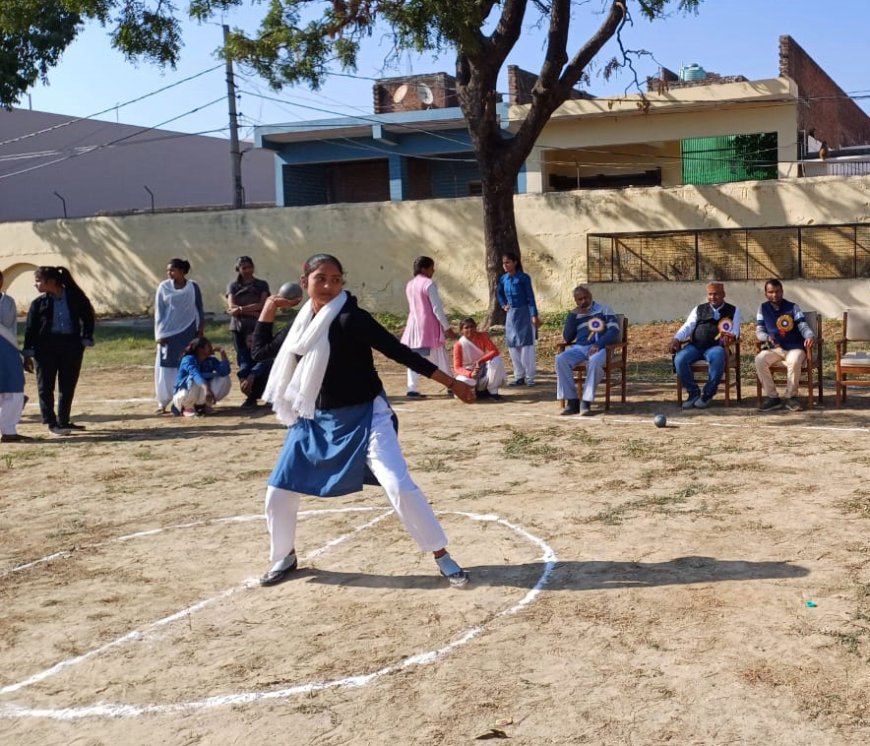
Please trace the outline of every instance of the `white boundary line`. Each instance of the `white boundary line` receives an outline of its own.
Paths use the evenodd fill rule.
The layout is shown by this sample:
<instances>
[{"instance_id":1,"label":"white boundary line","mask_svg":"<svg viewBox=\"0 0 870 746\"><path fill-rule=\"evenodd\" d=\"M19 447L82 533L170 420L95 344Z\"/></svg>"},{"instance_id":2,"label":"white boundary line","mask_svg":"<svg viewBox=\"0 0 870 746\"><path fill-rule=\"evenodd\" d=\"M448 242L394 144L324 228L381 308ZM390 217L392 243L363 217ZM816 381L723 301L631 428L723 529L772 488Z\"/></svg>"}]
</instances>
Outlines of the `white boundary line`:
<instances>
[{"instance_id":1,"label":"white boundary line","mask_svg":"<svg viewBox=\"0 0 870 746\"><path fill-rule=\"evenodd\" d=\"M49 708L33 708L12 704L0 704L0 718L44 718L67 721L90 717L120 717L192 711L278 699L330 689L357 688L367 685L388 674L414 666L431 664L479 636L487 626L482 624L469 628L442 647L406 657L394 664L371 672L328 681L304 683L278 690L241 692L210 697L199 700L168 704L128 705L117 703L101 703L89 706L53 709ZM125 635L79 656L58 663L17 683L0 688L0 694L12 693L44 680L65 669L127 643L143 639L147 633L174 622L256 584L256 580L248 579L241 584ZM541 549L544 569L534 586L516 603L496 613L492 620L516 613L532 603L549 581L558 559L554 550L543 540L510 521L493 514L480 514L458 511L438 511L475 520L501 524ZM309 516L324 513L370 511L384 511L380 515L308 554L308 558L315 557L393 514L391 509L361 507L305 511L299 515ZM246 522L263 516L235 516L220 519L182 524L125 535L102 543L106 544L154 535L164 530L193 527L217 523ZM53 554L14 569L21 570L40 563L70 556L72 551Z\"/></svg>"}]
</instances>

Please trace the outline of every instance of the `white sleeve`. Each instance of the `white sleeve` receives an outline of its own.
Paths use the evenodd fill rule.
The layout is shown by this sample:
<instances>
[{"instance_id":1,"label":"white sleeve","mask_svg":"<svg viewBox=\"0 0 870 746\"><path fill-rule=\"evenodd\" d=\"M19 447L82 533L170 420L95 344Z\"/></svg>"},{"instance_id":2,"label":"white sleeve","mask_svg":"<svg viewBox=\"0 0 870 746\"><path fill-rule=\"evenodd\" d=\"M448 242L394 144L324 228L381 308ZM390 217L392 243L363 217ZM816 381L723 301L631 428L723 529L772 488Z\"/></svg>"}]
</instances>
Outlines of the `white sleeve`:
<instances>
[{"instance_id":1,"label":"white sleeve","mask_svg":"<svg viewBox=\"0 0 870 746\"><path fill-rule=\"evenodd\" d=\"M429 286L427 292L434 313L439 322L444 330L450 329L450 324L446 316L443 306L436 284L433 281Z\"/></svg>"},{"instance_id":2,"label":"white sleeve","mask_svg":"<svg viewBox=\"0 0 870 746\"><path fill-rule=\"evenodd\" d=\"M692 333L697 325L697 307L694 307L687 318L685 322L675 334L674 338L681 342L686 341L691 338Z\"/></svg>"},{"instance_id":3,"label":"white sleeve","mask_svg":"<svg viewBox=\"0 0 870 746\"><path fill-rule=\"evenodd\" d=\"M740 309L735 306L735 311L733 321L733 333L736 338L739 338L740 334L741 316Z\"/></svg>"}]
</instances>

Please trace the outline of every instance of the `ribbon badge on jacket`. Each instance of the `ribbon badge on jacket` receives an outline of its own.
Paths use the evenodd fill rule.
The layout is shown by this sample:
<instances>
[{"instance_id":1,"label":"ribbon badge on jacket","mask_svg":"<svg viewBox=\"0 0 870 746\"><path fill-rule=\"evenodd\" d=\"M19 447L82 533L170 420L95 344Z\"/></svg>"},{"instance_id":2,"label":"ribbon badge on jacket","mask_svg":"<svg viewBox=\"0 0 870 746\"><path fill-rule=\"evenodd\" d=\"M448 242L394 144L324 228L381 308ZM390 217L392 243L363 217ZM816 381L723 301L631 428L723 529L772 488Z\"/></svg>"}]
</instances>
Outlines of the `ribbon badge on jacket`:
<instances>
[{"instance_id":1,"label":"ribbon badge on jacket","mask_svg":"<svg viewBox=\"0 0 870 746\"><path fill-rule=\"evenodd\" d=\"M733 335L733 321L729 318L726 317L719 320L718 327L718 333L714 339L718 340L724 335Z\"/></svg>"},{"instance_id":2,"label":"ribbon badge on jacket","mask_svg":"<svg viewBox=\"0 0 870 746\"><path fill-rule=\"evenodd\" d=\"M794 321L791 315L787 314L783 314L777 318L776 325L780 335L784 337L789 332L794 328Z\"/></svg>"},{"instance_id":3,"label":"ribbon badge on jacket","mask_svg":"<svg viewBox=\"0 0 870 746\"><path fill-rule=\"evenodd\" d=\"M595 316L590 318L587 324L589 330L588 341L598 341L600 333L604 331L605 327L605 323L602 318Z\"/></svg>"}]
</instances>

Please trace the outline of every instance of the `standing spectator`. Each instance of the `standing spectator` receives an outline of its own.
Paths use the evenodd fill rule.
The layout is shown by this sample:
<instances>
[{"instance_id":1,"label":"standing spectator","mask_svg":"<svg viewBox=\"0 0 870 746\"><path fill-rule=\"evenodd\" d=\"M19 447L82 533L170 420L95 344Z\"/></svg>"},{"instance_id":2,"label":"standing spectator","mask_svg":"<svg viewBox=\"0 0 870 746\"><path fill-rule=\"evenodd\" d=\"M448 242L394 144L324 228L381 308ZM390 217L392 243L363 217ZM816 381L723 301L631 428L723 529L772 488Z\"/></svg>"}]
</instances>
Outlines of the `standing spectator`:
<instances>
[{"instance_id":1,"label":"standing spectator","mask_svg":"<svg viewBox=\"0 0 870 746\"><path fill-rule=\"evenodd\" d=\"M247 380L250 374L242 376L242 371L250 371L254 366L249 347L249 337L253 332L259 314L271 292L268 283L254 276L255 266L250 256L241 256L236 259L235 268L238 277L227 286L226 295L231 329L241 383ZM243 387L242 392L247 396L242 407L249 408L255 407L258 399Z\"/></svg>"},{"instance_id":2,"label":"standing spectator","mask_svg":"<svg viewBox=\"0 0 870 746\"><path fill-rule=\"evenodd\" d=\"M179 366L172 407L172 413L177 416L181 415L190 416L210 414L214 405L228 394L231 388L230 365L225 351L221 348L215 348L206 337L197 337L188 344ZM220 354L220 360L213 355Z\"/></svg>"},{"instance_id":3,"label":"standing spectator","mask_svg":"<svg viewBox=\"0 0 870 746\"><path fill-rule=\"evenodd\" d=\"M2 290L4 279L0 271L0 442L6 443L30 440L31 439L17 433L17 427L24 405L24 371L21 354L18 347L17 330L17 308L14 300ZM32 360L28 359L29 369L32 373Z\"/></svg>"},{"instance_id":4,"label":"standing spectator","mask_svg":"<svg viewBox=\"0 0 870 746\"><path fill-rule=\"evenodd\" d=\"M508 386L535 386L536 366L535 338L540 324L530 276L523 271L520 259L516 253L504 253L502 257L502 265L505 272L499 279L497 289L498 301L507 314L505 336L514 371L514 380Z\"/></svg>"},{"instance_id":5,"label":"standing spectator","mask_svg":"<svg viewBox=\"0 0 870 746\"><path fill-rule=\"evenodd\" d=\"M799 306L783 298L783 285L779 279L771 278L765 284L766 301L759 306L756 318L756 337L764 348L756 355L755 365L765 398L760 407L761 411L771 411L784 406L791 411L798 411L804 408L797 396L800 374L804 361L815 345L815 336ZM784 402L779 396L770 370L771 364L784 361L787 376Z\"/></svg>"},{"instance_id":6,"label":"standing spectator","mask_svg":"<svg viewBox=\"0 0 870 746\"><path fill-rule=\"evenodd\" d=\"M475 319L466 316L460 323L460 337L453 347L454 375L459 380L475 387L479 398L486 396L499 402L502 398L498 393L499 387L503 385L506 379L504 362L497 347L486 332L478 331Z\"/></svg>"},{"instance_id":7,"label":"standing spectator","mask_svg":"<svg viewBox=\"0 0 870 746\"><path fill-rule=\"evenodd\" d=\"M567 404L560 414L590 416L596 388L604 376L604 366L607 352L605 347L618 341L620 332L617 317L612 309L593 300L591 292L584 286L577 286L573 292L576 307L567 315L563 330L563 338L567 346L564 351L556 355L555 364L557 379L556 400L564 400ZM582 400L578 400L573 371L575 366L585 361L587 365L587 374L585 379Z\"/></svg>"},{"instance_id":8,"label":"standing spectator","mask_svg":"<svg viewBox=\"0 0 870 746\"><path fill-rule=\"evenodd\" d=\"M157 342L157 352L155 364L155 388L159 414L163 414L173 399L179 364L185 349L192 339L203 335L204 313L201 291L196 282L187 279L191 264L184 259L172 258L167 266L168 278L159 284L155 298L155 338Z\"/></svg>"},{"instance_id":9,"label":"standing spectator","mask_svg":"<svg viewBox=\"0 0 870 746\"><path fill-rule=\"evenodd\" d=\"M707 302L692 309L685 323L676 333L668 349L674 356L675 370L687 392L687 398L682 404L682 409L707 408L715 395L724 372L727 360L726 347L740 336L740 311L734 306L725 302L725 290L722 282L711 282L706 285ZM694 380L691 364L703 358L708 362L708 379L702 391ZM684 341L690 342L682 347Z\"/></svg>"},{"instance_id":10,"label":"standing spectator","mask_svg":"<svg viewBox=\"0 0 870 746\"><path fill-rule=\"evenodd\" d=\"M70 418L72 402L80 373L85 347L93 346L95 315L90 301L73 279L69 271L64 267L42 266L35 271L36 288L41 293L31 304L26 321L23 353L26 358L35 358L39 404L43 423L47 425L51 434L58 436L68 436L72 430L84 430L84 426L73 423ZM57 411L55 411L55 385L58 389Z\"/></svg>"},{"instance_id":11,"label":"standing spectator","mask_svg":"<svg viewBox=\"0 0 870 746\"><path fill-rule=\"evenodd\" d=\"M406 285L406 295L409 307L409 316L401 338L401 342L433 363L441 370L449 375L450 367L445 345L445 338L456 339L456 334L452 329L444 311L437 287L432 278L435 271L435 261L429 257L419 256L414 262L413 268L414 276ZM407 398L425 398L418 390L420 375L408 367L407 376Z\"/></svg>"}]
</instances>

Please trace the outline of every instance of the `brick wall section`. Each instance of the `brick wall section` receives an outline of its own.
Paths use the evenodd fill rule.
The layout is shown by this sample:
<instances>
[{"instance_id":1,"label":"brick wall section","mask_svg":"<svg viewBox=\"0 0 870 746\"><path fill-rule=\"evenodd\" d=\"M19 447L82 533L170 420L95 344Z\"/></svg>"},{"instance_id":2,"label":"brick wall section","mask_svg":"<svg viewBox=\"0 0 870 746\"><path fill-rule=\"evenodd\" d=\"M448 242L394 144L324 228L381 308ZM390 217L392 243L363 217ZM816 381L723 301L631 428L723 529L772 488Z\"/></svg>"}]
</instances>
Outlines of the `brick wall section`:
<instances>
[{"instance_id":1,"label":"brick wall section","mask_svg":"<svg viewBox=\"0 0 870 746\"><path fill-rule=\"evenodd\" d=\"M508 102L515 105L532 104L532 91L538 79L538 75L522 69L515 65L508 65ZM569 97L570 100L594 98L584 91L574 89Z\"/></svg>"},{"instance_id":2,"label":"brick wall section","mask_svg":"<svg viewBox=\"0 0 870 746\"><path fill-rule=\"evenodd\" d=\"M453 76L442 72L436 73L390 78L378 80L373 86L373 109L375 114L424 110L428 108L437 109L455 107L459 106L456 90L456 82ZM421 86L427 86L432 93L433 100L431 104L425 104L420 97ZM397 102L393 99L402 86L405 86L401 100Z\"/></svg>"},{"instance_id":3,"label":"brick wall section","mask_svg":"<svg viewBox=\"0 0 870 746\"><path fill-rule=\"evenodd\" d=\"M831 149L850 146L870 144L870 119L805 51L788 34L779 38L780 76L792 78L797 85L800 102L798 129L813 135L816 139L826 142Z\"/></svg>"},{"instance_id":4,"label":"brick wall section","mask_svg":"<svg viewBox=\"0 0 870 746\"><path fill-rule=\"evenodd\" d=\"M681 80L677 74L663 66L659 77L646 77L647 92L661 94L670 90L690 88L701 86L742 82L747 82L747 77L740 75L723 76L717 73L707 72L704 79L695 81Z\"/></svg>"}]
</instances>

